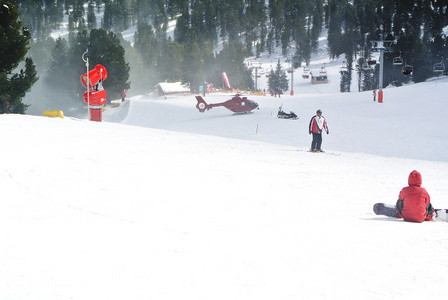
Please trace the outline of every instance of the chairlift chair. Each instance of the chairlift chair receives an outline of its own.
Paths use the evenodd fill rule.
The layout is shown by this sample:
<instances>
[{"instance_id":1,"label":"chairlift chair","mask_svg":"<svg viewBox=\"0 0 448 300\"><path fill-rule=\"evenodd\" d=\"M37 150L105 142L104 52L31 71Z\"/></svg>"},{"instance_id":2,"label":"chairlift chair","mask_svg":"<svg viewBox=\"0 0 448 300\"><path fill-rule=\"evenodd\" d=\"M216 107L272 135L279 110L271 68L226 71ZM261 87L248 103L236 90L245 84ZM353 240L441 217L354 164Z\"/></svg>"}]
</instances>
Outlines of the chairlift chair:
<instances>
[{"instance_id":1,"label":"chairlift chair","mask_svg":"<svg viewBox=\"0 0 448 300\"><path fill-rule=\"evenodd\" d=\"M307 67L305 67L303 68L303 72L302 76L304 79L308 79L310 76L310 69Z\"/></svg>"},{"instance_id":2,"label":"chairlift chair","mask_svg":"<svg viewBox=\"0 0 448 300\"><path fill-rule=\"evenodd\" d=\"M343 74L348 74L349 72L348 68L346 67L341 67L340 72L340 74L345 75Z\"/></svg>"},{"instance_id":3,"label":"chairlift chair","mask_svg":"<svg viewBox=\"0 0 448 300\"><path fill-rule=\"evenodd\" d=\"M434 64L433 69L434 72L444 72L445 70L445 66L443 62L438 63Z\"/></svg>"},{"instance_id":4,"label":"chairlift chair","mask_svg":"<svg viewBox=\"0 0 448 300\"><path fill-rule=\"evenodd\" d=\"M348 73L348 67L345 61L344 60L340 69L340 74L344 74L343 75Z\"/></svg>"},{"instance_id":5,"label":"chairlift chair","mask_svg":"<svg viewBox=\"0 0 448 300\"><path fill-rule=\"evenodd\" d=\"M325 67L321 67L320 72L319 70L319 75L322 76L326 76L327 74L327 72Z\"/></svg>"},{"instance_id":6,"label":"chairlift chair","mask_svg":"<svg viewBox=\"0 0 448 300\"><path fill-rule=\"evenodd\" d=\"M403 61L404 62L402 57L401 56L401 52L400 50L400 55L398 57L394 57L393 60L393 65L403 65Z\"/></svg>"},{"instance_id":7,"label":"chairlift chair","mask_svg":"<svg viewBox=\"0 0 448 300\"><path fill-rule=\"evenodd\" d=\"M393 65L401 65L403 64L403 60L401 56L397 57L394 57L393 60Z\"/></svg>"},{"instance_id":8,"label":"chairlift chair","mask_svg":"<svg viewBox=\"0 0 448 300\"><path fill-rule=\"evenodd\" d=\"M362 65L362 69L365 70L369 70L370 68L370 67L367 62L364 62Z\"/></svg>"},{"instance_id":9,"label":"chairlift chair","mask_svg":"<svg viewBox=\"0 0 448 300\"><path fill-rule=\"evenodd\" d=\"M402 71L403 75L407 76L412 74L413 72L413 66L409 65L406 64L406 65L402 67Z\"/></svg>"}]
</instances>

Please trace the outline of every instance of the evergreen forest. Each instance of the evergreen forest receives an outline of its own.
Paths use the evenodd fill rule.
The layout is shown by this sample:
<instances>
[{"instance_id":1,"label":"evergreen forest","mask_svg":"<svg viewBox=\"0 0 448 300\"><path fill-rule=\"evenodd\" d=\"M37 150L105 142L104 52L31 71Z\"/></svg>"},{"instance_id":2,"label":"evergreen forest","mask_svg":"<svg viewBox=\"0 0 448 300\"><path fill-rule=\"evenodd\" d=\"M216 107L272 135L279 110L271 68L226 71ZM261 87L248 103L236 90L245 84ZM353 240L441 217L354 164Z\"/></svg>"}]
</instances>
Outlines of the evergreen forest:
<instances>
[{"instance_id":1,"label":"evergreen forest","mask_svg":"<svg viewBox=\"0 0 448 300\"><path fill-rule=\"evenodd\" d=\"M348 72L341 77L341 92L346 91L353 76L352 70L356 70L364 77L375 77L375 72L364 74L361 67L371 60L373 54L372 41L387 40L390 46L385 54L385 65L393 66L393 58L400 57L408 64L413 66L412 81L421 82L434 75L434 64L447 63L448 53L447 27L448 23L448 0L89 0L9 0L17 7L21 24L28 29L31 35L29 55L34 59L41 83L65 101L79 102L82 87L79 83L79 76L85 72L85 66L80 57L89 46L91 66L100 63L117 76L104 82L110 98L117 99L121 90L130 88L133 94L147 93L160 81L188 83L193 91L208 82L220 87L224 87L221 74L225 71L232 80L232 86L241 89L254 89L254 83L251 68L243 63L246 58L272 54L276 51L286 57L292 57L295 68L308 64L312 54L317 48L319 36L326 31L330 58L344 57ZM384 78L384 87L391 83L398 85L411 78L401 75L402 69L389 67ZM52 39L51 33L67 25L68 36ZM123 38L124 31L133 33L133 40ZM376 84L365 84L363 89L374 89Z\"/></svg>"}]
</instances>

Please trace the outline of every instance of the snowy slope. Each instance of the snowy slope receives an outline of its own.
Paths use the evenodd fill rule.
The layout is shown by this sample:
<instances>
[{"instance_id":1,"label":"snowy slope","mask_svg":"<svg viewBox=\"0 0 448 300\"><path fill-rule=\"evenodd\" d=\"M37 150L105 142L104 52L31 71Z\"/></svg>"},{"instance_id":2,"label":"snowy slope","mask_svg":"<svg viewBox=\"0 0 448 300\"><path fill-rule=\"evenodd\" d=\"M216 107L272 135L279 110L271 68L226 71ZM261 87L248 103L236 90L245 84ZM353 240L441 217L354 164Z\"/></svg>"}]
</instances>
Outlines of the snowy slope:
<instances>
[{"instance_id":1,"label":"snowy slope","mask_svg":"<svg viewBox=\"0 0 448 300\"><path fill-rule=\"evenodd\" d=\"M310 139L307 128L310 120L317 109L321 109L329 124L330 135L324 137L323 148L332 150L367 153L388 156L443 161L448 161L447 134L448 124L442 121L447 113L446 96L448 89L448 80L444 79L400 88L385 88L383 103L374 102L372 92L337 93L337 84L313 85L308 80L302 81L295 85L295 96L286 95L279 98L268 96L252 96L248 97L260 103L260 109L249 115L235 116L229 111L221 107L210 110L202 114L195 108L196 98L192 96L153 99L149 96L139 96L117 109L111 109L104 112L104 120L139 126L254 140L292 146L309 147ZM293 111L301 118L296 121L281 120L276 118L277 110L281 104L286 112ZM229 94L206 95L205 100L211 103L223 102L231 98ZM321 93L304 92L302 87L319 89ZM329 90L332 86L334 93Z\"/></svg>"},{"instance_id":2,"label":"snowy slope","mask_svg":"<svg viewBox=\"0 0 448 300\"><path fill-rule=\"evenodd\" d=\"M408 223L401 220L375 216L371 209L375 202L395 203L399 190L407 184L407 175L414 169L419 170L435 207L448 208L448 127L446 123L448 79L384 90L384 103L372 102L372 92L358 93L354 81L351 93L339 94L339 70L342 60L328 61L323 38L319 52L313 56L311 68L317 70L325 63L331 80L325 85L312 85L297 72L294 78L294 96L285 95L280 98L249 96L260 104L260 109L249 115L234 115L224 108L215 108L202 114L197 111L194 96L154 99L146 95L133 97L117 108L105 108L102 124L71 118L53 119L36 116L0 115L3 142L0 151L0 184L2 191L0 207L0 299L159 300L184 299L204 300L339 299L445 299L448 283L446 254L448 250L447 222ZM307 130L308 122L318 108L329 121L330 134L324 136L323 147L328 154L307 153L311 140ZM276 111L281 104L285 111L293 110L301 118L297 121L276 119ZM260 58L265 70L275 67L277 56ZM212 103L228 100L230 95L207 95L205 100ZM261 77L258 86L266 89L266 77Z\"/></svg>"},{"instance_id":3,"label":"snowy slope","mask_svg":"<svg viewBox=\"0 0 448 300\"><path fill-rule=\"evenodd\" d=\"M193 96L171 98L162 100L135 97L118 108L105 110L103 124L70 118L52 119L35 116L2 115L0 119L3 137L0 159L0 183L3 188L0 212L0 299L250 299L413 299L417 298L444 299L446 294L448 263L445 258L448 249L447 222L430 222L416 224L374 215L371 208L375 202L394 203L401 188L406 185L409 172L416 168L423 174L423 185L427 188L436 207L448 207L446 179L448 167L447 151L446 94L448 81L444 80L385 90L384 104L373 102L370 93L332 93L300 94L279 98L253 97L262 107L251 115L234 115L224 108L215 108L202 114L196 110ZM317 107L322 109L330 124L330 134L324 136L324 149L341 155L306 153L311 140L306 128ZM301 118L296 121L275 119L276 108L283 103L284 110L294 110ZM206 96L206 101L215 102L228 96Z\"/></svg>"}]
</instances>

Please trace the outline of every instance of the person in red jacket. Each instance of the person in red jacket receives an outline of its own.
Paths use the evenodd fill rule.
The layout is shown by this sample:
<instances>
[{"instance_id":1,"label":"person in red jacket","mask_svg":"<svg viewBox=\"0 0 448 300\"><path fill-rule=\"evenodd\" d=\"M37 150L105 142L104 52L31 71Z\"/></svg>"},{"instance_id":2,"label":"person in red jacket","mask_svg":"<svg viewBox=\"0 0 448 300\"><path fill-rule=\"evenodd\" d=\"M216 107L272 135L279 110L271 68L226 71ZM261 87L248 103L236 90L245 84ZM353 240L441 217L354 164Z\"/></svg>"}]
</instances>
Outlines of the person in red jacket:
<instances>
[{"instance_id":1,"label":"person in red jacket","mask_svg":"<svg viewBox=\"0 0 448 300\"><path fill-rule=\"evenodd\" d=\"M313 138L310 151L315 152L325 152L321 149L322 139L322 131L326 131L327 134L329 134L328 126L325 119L322 115L322 111L320 110L321 109L317 110L316 115L311 118L309 125L309 132L310 136L312 133L313 137Z\"/></svg>"},{"instance_id":2,"label":"person in red jacket","mask_svg":"<svg viewBox=\"0 0 448 300\"><path fill-rule=\"evenodd\" d=\"M127 89L124 89L122 93L121 94L122 101L123 103L126 99L126 95Z\"/></svg>"},{"instance_id":3,"label":"person in red jacket","mask_svg":"<svg viewBox=\"0 0 448 300\"><path fill-rule=\"evenodd\" d=\"M421 187L422 181L421 174L415 170L410 173L408 180L408 187L405 187L400 191L396 206L397 216L402 217L407 221L414 222L419 222L428 221L432 220L434 210L430 201L430 197L428 193L425 188Z\"/></svg>"}]
</instances>

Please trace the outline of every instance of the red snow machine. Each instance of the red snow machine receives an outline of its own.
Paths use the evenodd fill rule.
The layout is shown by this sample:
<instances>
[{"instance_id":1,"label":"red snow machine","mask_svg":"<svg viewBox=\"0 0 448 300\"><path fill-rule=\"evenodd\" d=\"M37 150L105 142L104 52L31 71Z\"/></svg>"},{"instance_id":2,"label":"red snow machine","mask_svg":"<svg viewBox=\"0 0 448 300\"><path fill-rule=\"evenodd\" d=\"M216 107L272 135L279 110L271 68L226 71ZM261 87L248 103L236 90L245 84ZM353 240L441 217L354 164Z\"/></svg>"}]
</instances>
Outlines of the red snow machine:
<instances>
[{"instance_id":1,"label":"red snow machine","mask_svg":"<svg viewBox=\"0 0 448 300\"><path fill-rule=\"evenodd\" d=\"M81 83L87 90L83 96L83 100L88 104L90 115L90 120L95 121L102 122L102 110L103 106L106 102L106 92L103 87L102 84L105 79L107 79L107 71L104 66L98 64L90 72L86 73L81 76Z\"/></svg>"},{"instance_id":2,"label":"red snow machine","mask_svg":"<svg viewBox=\"0 0 448 300\"><path fill-rule=\"evenodd\" d=\"M85 74L81 75L81 84L89 90L84 93L84 100L87 104L92 105L102 105L106 103L106 92L102 86L102 82L107 78L107 71L104 66L98 64L92 70Z\"/></svg>"}]
</instances>

